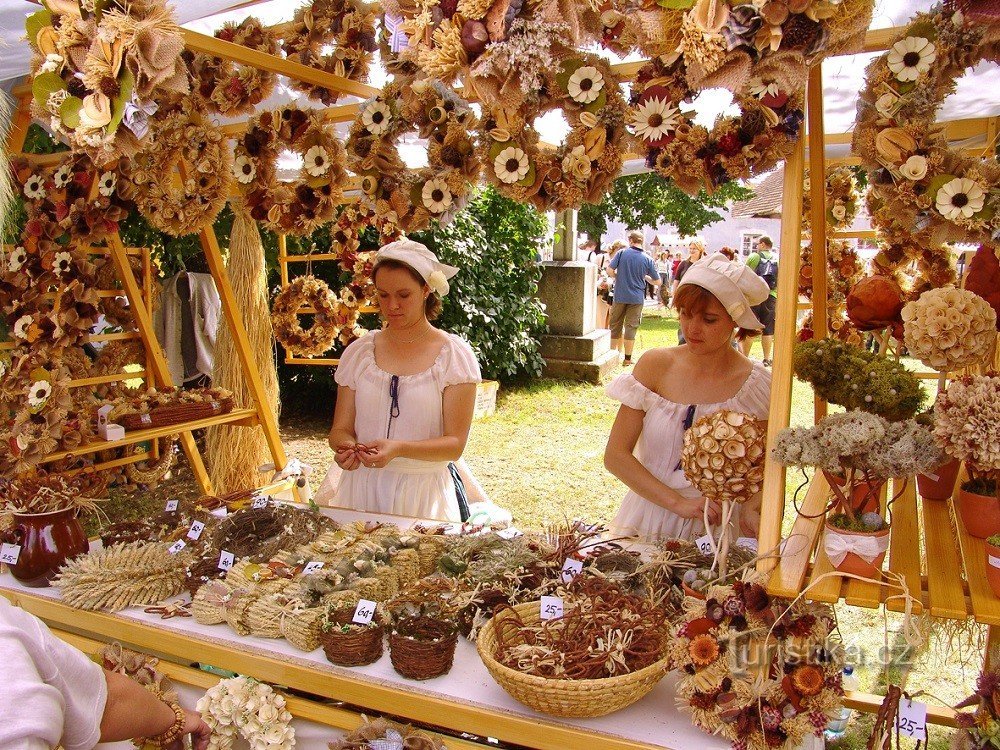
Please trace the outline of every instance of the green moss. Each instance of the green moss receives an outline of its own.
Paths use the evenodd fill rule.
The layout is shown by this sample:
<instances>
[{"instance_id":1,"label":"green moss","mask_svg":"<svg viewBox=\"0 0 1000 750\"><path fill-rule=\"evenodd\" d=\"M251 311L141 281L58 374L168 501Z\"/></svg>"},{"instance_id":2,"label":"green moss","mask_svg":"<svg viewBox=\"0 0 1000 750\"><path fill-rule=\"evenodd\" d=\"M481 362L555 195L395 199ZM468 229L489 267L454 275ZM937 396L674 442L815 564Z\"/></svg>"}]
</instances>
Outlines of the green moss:
<instances>
[{"instance_id":1,"label":"green moss","mask_svg":"<svg viewBox=\"0 0 1000 750\"><path fill-rule=\"evenodd\" d=\"M884 520L880 518L881 525L877 528L865 523L860 516L852 519L846 514L838 513L827 516L827 524L837 529L847 531L870 533L884 529L887 525Z\"/></svg>"},{"instance_id":2,"label":"green moss","mask_svg":"<svg viewBox=\"0 0 1000 750\"><path fill-rule=\"evenodd\" d=\"M995 534L987 538L986 542L991 545L1000 547L1000 534Z\"/></svg>"}]
</instances>

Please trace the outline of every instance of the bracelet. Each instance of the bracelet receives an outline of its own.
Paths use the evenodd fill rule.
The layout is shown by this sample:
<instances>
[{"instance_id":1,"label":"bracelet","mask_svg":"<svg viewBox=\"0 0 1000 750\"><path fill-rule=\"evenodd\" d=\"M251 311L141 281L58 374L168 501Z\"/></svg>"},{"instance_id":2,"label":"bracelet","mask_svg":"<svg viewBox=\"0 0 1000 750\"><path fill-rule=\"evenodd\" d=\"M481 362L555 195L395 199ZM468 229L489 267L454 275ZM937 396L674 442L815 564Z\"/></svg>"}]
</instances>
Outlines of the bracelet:
<instances>
[{"instance_id":1,"label":"bracelet","mask_svg":"<svg viewBox=\"0 0 1000 750\"><path fill-rule=\"evenodd\" d=\"M170 744L182 736L186 719L186 715L184 711L177 702L167 704L173 711L175 715L175 719L173 723L167 730L157 735L145 738L141 740L136 740L135 744L139 747L150 747L161 748Z\"/></svg>"}]
</instances>

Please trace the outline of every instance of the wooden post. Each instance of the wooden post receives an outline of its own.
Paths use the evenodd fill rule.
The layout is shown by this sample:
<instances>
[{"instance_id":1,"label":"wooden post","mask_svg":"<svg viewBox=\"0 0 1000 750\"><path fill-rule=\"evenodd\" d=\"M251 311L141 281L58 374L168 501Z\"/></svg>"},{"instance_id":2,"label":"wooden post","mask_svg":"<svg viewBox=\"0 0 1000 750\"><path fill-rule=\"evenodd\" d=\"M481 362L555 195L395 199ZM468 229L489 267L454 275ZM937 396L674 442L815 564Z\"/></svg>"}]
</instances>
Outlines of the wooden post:
<instances>
[{"instance_id":1,"label":"wooden post","mask_svg":"<svg viewBox=\"0 0 1000 750\"><path fill-rule=\"evenodd\" d=\"M783 260L779 263L774 358L772 368L772 381L767 444L767 455L769 456L778 432L789 425L792 393L792 352L795 340L801 231L801 221L804 168L804 135L800 127L799 137L785 162L780 243ZM780 541L785 502L785 467L769 459L765 465L759 541L759 548L762 553L774 549ZM769 573L776 564L776 559L767 558L758 562L758 570Z\"/></svg>"},{"instance_id":2,"label":"wooden post","mask_svg":"<svg viewBox=\"0 0 1000 750\"><path fill-rule=\"evenodd\" d=\"M825 137L823 112L822 67L821 62L810 70L807 91L808 132L810 181L812 290L812 302L813 328L815 339L828 337L829 325L827 311L828 298L827 269L827 244L825 172ZM817 422L827 413L827 404L821 397L814 396L814 417Z\"/></svg>"}]
</instances>

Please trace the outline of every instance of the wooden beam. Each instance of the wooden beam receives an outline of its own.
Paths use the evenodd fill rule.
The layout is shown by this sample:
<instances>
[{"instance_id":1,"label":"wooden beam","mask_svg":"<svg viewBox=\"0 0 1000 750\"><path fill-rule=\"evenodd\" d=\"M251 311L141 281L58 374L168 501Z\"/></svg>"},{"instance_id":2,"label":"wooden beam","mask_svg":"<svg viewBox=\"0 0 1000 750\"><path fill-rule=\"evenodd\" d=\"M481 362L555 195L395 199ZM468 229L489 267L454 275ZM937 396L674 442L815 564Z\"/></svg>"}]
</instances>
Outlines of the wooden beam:
<instances>
[{"instance_id":1,"label":"wooden beam","mask_svg":"<svg viewBox=\"0 0 1000 750\"><path fill-rule=\"evenodd\" d=\"M825 150L822 146L824 134L824 123L822 77L822 63L810 69L807 90L807 104L810 182L811 261L812 267L812 328L816 339L826 338L830 332L827 312L828 288L827 279L827 227L826 223ZM814 421L817 422L827 414L826 401L814 394Z\"/></svg>"},{"instance_id":2,"label":"wooden beam","mask_svg":"<svg viewBox=\"0 0 1000 750\"><path fill-rule=\"evenodd\" d=\"M349 122L354 120L357 116L359 109L359 103L350 103L352 104L339 105L329 107L319 110L325 120L329 122ZM221 127L222 131L227 137L236 137L246 132L248 125L248 121L242 121L228 124Z\"/></svg>"}]
</instances>

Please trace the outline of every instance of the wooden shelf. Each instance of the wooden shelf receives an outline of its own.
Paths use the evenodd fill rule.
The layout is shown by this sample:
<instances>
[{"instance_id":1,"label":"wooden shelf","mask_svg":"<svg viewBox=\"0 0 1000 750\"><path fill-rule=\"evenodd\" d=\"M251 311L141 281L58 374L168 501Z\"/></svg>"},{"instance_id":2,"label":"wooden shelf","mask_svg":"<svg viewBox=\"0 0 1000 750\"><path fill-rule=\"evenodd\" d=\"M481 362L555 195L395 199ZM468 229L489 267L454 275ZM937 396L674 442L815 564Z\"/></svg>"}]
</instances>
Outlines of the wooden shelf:
<instances>
[{"instance_id":1,"label":"wooden shelf","mask_svg":"<svg viewBox=\"0 0 1000 750\"><path fill-rule=\"evenodd\" d=\"M237 409L229 413L169 426L128 432L122 440L91 442L71 451L62 451L48 455L41 463L48 463L74 456L85 455L113 448L154 440L158 438L217 425L227 424L239 426L254 426L259 422L256 413L253 409Z\"/></svg>"}]
</instances>

